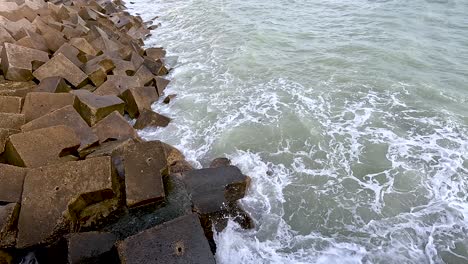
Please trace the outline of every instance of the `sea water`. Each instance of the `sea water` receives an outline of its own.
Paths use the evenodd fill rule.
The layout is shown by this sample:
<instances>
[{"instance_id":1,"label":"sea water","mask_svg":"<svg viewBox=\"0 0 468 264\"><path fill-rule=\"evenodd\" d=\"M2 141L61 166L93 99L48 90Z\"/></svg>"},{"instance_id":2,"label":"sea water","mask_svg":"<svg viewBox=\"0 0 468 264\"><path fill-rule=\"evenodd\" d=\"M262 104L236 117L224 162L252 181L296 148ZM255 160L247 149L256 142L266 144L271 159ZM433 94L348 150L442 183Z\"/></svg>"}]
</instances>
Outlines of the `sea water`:
<instances>
[{"instance_id":1,"label":"sea water","mask_svg":"<svg viewBox=\"0 0 468 264\"><path fill-rule=\"evenodd\" d=\"M147 46L164 46L170 56L178 56L178 62L168 77L173 80L165 93L178 95L168 106L158 101L152 109L173 119L165 129L147 129L139 132L145 139L159 139L179 147L195 167L207 166L214 157L226 156L246 174L252 177L252 187L241 203L254 220L256 228L245 231L232 222L217 236L217 263L468 263L468 0L136 0L128 6L132 13L138 13L146 20L156 17L155 24L161 23L146 42Z\"/></svg>"}]
</instances>

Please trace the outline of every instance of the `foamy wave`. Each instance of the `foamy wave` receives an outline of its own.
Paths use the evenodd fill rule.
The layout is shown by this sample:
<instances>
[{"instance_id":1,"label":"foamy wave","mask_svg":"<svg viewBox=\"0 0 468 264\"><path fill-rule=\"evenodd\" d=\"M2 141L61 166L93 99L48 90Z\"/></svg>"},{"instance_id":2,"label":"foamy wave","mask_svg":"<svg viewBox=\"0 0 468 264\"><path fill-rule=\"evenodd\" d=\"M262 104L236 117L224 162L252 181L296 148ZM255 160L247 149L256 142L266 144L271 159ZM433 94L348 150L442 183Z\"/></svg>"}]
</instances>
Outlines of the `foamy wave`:
<instances>
[{"instance_id":1,"label":"foamy wave","mask_svg":"<svg viewBox=\"0 0 468 264\"><path fill-rule=\"evenodd\" d=\"M195 166L202 167L215 157L227 155L246 174L252 177L252 188L240 204L251 214L256 225L253 230L243 230L232 221L222 233L216 235L218 250L216 257L219 263L440 263L451 258L461 263L467 262L468 208L468 130L463 117L450 111L428 106L419 99L421 91L435 93L433 88L387 79L346 81L346 72L335 74L326 79L295 80L269 71L251 73L242 68L254 67L263 57L249 58L241 57L250 50L240 39L230 39L223 35L241 23L246 31L253 30L251 25L225 13L221 2L212 3L211 10L202 10L195 2L175 1L157 1L157 10L146 10L150 1L137 1L133 11L145 11L144 16L164 15L157 21L163 23L148 43L167 46L170 54L180 56L178 66L170 73L173 80L165 92L178 94L176 101L168 105L157 103L153 105L153 110L174 118L168 128L140 130L141 137L166 141L178 147ZM213 16L226 16L227 23L219 26ZM452 96L444 95L444 100L461 101Z\"/></svg>"}]
</instances>

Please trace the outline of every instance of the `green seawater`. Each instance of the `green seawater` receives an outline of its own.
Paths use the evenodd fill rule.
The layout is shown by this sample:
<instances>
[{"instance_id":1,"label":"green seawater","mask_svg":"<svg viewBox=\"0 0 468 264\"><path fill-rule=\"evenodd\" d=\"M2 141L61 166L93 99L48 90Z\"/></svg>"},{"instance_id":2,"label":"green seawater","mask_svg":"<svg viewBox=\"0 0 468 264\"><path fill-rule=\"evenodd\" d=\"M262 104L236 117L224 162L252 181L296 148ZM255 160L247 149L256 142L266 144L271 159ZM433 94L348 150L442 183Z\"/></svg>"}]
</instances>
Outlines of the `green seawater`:
<instances>
[{"instance_id":1,"label":"green seawater","mask_svg":"<svg viewBox=\"0 0 468 264\"><path fill-rule=\"evenodd\" d=\"M159 15L155 22L161 24L146 42L147 46L164 46L170 55L179 58L168 78L173 79L165 94L178 94L170 105L155 103L153 109L174 119L165 129L147 129L140 132L145 139L160 139L179 147L196 167L207 166L214 157L227 156L248 175L252 177L252 187L241 203L254 219L254 230L243 230L232 222L217 237L217 263L468 263L468 0L308 0L231 0L139 0L127 7L147 20Z\"/></svg>"}]
</instances>

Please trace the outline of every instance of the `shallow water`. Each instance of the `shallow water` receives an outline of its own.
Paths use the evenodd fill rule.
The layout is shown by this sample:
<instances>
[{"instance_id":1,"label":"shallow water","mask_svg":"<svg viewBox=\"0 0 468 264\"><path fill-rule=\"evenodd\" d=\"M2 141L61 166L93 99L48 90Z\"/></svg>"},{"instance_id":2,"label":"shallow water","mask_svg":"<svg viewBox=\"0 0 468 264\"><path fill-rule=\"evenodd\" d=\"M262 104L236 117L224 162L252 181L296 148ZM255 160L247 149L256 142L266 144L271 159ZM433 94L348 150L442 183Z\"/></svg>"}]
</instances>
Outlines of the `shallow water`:
<instances>
[{"instance_id":1,"label":"shallow water","mask_svg":"<svg viewBox=\"0 0 468 264\"><path fill-rule=\"evenodd\" d=\"M148 139L160 139L181 148L189 160L197 167L206 166L213 158L226 155L248 175L253 178L253 186L241 204L253 216L256 226L253 230L242 230L232 222L216 239L218 244L217 261L222 263L468 263L468 2L460 0L341 0L273 0L269 1L249 0L138 0L128 8L148 19L158 15L155 23L162 23L146 44L166 47L169 54L180 57L170 76L173 80L166 93L177 93L177 99L169 105L155 104L152 109L175 119L167 128L142 130L141 135Z\"/></svg>"}]
</instances>

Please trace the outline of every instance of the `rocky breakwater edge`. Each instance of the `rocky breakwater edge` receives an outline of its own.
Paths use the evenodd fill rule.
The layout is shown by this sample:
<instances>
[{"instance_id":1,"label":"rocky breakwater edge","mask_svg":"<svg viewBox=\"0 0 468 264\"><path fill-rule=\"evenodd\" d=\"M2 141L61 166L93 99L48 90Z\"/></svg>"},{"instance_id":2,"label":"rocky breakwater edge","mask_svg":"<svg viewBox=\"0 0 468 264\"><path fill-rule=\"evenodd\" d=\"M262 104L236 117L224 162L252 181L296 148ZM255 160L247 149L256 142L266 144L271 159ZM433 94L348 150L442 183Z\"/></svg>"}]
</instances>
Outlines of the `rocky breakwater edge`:
<instances>
[{"instance_id":1,"label":"rocky breakwater edge","mask_svg":"<svg viewBox=\"0 0 468 264\"><path fill-rule=\"evenodd\" d=\"M142 141L135 130L151 126L165 127L171 120L150 110L153 103L168 103L174 99L174 95L164 95L164 90L170 81L163 77L170 71L163 48L143 48L144 40L156 26L126 12L124 2L105 0L0 0L0 48L1 72L0 83L0 263L215 263L213 232L220 231L226 226L228 217L233 219L246 228L252 228L252 221L236 202L245 195L251 180L225 158L215 159L209 168L194 169L179 150L161 141ZM128 119L136 119L133 127Z\"/></svg>"}]
</instances>

